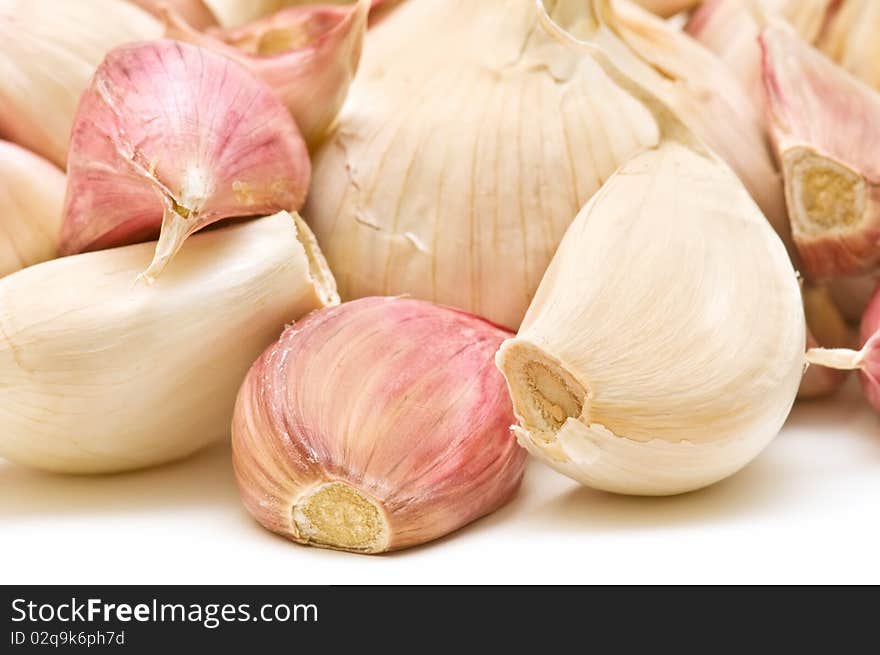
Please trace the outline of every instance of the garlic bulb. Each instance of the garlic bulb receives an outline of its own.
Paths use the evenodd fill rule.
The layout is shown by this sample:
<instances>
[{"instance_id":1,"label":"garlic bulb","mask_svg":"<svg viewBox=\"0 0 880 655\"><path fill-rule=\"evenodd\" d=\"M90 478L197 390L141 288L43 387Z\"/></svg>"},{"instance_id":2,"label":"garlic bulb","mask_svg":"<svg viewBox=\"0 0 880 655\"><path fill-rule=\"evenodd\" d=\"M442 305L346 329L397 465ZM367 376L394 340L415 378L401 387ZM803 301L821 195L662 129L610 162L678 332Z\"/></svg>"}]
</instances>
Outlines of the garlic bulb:
<instances>
[{"instance_id":1,"label":"garlic bulb","mask_svg":"<svg viewBox=\"0 0 880 655\"><path fill-rule=\"evenodd\" d=\"M213 13L208 7L203 0L131 0L156 16L161 16L162 12L169 10L173 11L194 28L199 30L218 25Z\"/></svg>"},{"instance_id":2,"label":"garlic bulb","mask_svg":"<svg viewBox=\"0 0 880 655\"><path fill-rule=\"evenodd\" d=\"M112 51L100 65L78 108L71 142L60 252L67 254L127 244L159 236L153 261L142 275L149 281L158 276L189 235L212 222L231 217L259 215L282 209L295 210L302 204L308 187L310 164L306 147L290 115L268 86L232 60L194 46L167 39L122 46Z\"/></svg>"},{"instance_id":3,"label":"garlic bulb","mask_svg":"<svg viewBox=\"0 0 880 655\"><path fill-rule=\"evenodd\" d=\"M828 288L808 285L803 290L804 307L807 326L807 349L823 346L833 348L845 348L852 347L856 339L833 300ZM798 392L798 400L819 398L832 394L840 388L846 380L847 372L812 365L806 370Z\"/></svg>"},{"instance_id":4,"label":"garlic bulb","mask_svg":"<svg viewBox=\"0 0 880 655\"><path fill-rule=\"evenodd\" d=\"M0 140L0 277L20 269L54 257L56 253L66 179L63 173L50 163L25 149Z\"/></svg>"},{"instance_id":5,"label":"garlic bulb","mask_svg":"<svg viewBox=\"0 0 880 655\"><path fill-rule=\"evenodd\" d=\"M312 226L335 273L343 298L404 293L471 311L507 327L516 328L571 217L623 161L657 141L657 128L649 111L614 84L592 60L547 36L538 26L534 0L421 0L402 4L370 30L359 72L339 117L339 127L315 154L312 189L302 215ZM577 21L586 13L582 0L561 0L552 4L561 21L565 12Z\"/></svg>"},{"instance_id":6,"label":"garlic bulb","mask_svg":"<svg viewBox=\"0 0 880 655\"><path fill-rule=\"evenodd\" d=\"M798 280L784 247L734 173L694 137L665 105L619 71L603 53L593 49L593 56L616 81L653 109L663 134L660 144L632 158L613 176L574 219L552 261L516 337L502 344L495 361L507 380L519 424L514 429L521 444L552 467L586 485L615 492L656 495L679 493L703 487L735 472L757 455L778 432L794 401L804 367L805 326Z\"/></svg>"},{"instance_id":7,"label":"garlic bulb","mask_svg":"<svg viewBox=\"0 0 880 655\"><path fill-rule=\"evenodd\" d=\"M324 136L343 103L359 63L370 7L370 0L359 0L350 6L338 7L320 5L283 10L243 27L210 35L193 29L180 16L168 11L164 12L167 37L212 49L244 65L265 81L276 93L291 113L307 143L312 147Z\"/></svg>"},{"instance_id":8,"label":"garlic bulb","mask_svg":"<svg viewBox=\"0 0 880 655\"><path fill-rule=\"evenodd\" d=\"M0 5L0 136L16 142L41 155L63 168L66 162L70 131L79 98L100 61L110 49L125 42L159 37L162 30L161 24L146 12L125 0L58 1L54 0L1 0Z\"/></svg>"},{"instance_id":9,"label":"garlic bulb","mask_svg":"<svg viewBox=\"0 0 880 655\"><path fill-rule=\"evenodd\" d=\"M875 292L862 317L861 326L861 341L864 345L859 351L843 348L812 348L807 353L807 359L810 364L836 370L859 370L862 389L865 396L874 408L880 411L880 293Z\"/></svg>"},{"instance_id":10,"label":"garlic bulb","mask_svg":"<svg viewBox=\"0 0 880 655\"><path fill-rule=\"evenodd\" d=\"M148 263L155 244L142 244L59 259L29 267L0 280L0 445L0 457L46 470L81 473L112 472L152 465L182 457L229 434L235 395L251 363L290 321L314 309L337 302L333 280L306 225L284 212L273 216L196 235L153 288L131 284L135 274Z\"/></svg>"},{"instance_id":11,"label":"garlic bulb","mask_svg":"<svg viewBox=\"0 0 880 655\"><path fill-rule=\"evenodd\" d=\"M473 315L417 300L394 298L366 298L312 314L287 330L252 367L239 393L233 424L233 462L245 506L265 528L303 544L367 553L399 549L436 539L496 509L512 497L520 484L526 453L517 446L509 428L513 418L503 379L491 363L495 350L509 333Z\"/></svg>"},{"instance_id":12,"label":"garlic bulb","mask_svg":"<svg viewBox=\"0 0 880 655\"><path fill-rule=\"evenodd\" d=\"M774 143L784 174L787 205L794 238L802 258L805 273L813 279L870 272L880 266L880 251L876 246L880 233L880 165L875 154L880 146L880 95L836 66L820 53L806 44L789 28L779 25L765 30L761 36L764 79L767 95L767 111Z\"/></svg>"}]
</instances>

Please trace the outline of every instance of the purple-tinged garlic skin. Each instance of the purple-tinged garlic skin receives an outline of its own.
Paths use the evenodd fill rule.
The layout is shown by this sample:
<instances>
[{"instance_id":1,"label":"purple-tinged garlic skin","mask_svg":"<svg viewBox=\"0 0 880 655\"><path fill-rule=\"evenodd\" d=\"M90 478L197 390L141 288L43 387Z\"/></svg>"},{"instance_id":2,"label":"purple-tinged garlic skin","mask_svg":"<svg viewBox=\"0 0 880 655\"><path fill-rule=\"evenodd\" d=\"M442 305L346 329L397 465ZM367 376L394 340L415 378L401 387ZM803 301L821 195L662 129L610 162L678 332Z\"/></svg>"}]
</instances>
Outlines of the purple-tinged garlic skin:
<instances>
[{"instance_id":1,"label":"purple-tinged garlic skin","mask_svg":"<svg viewBox=\"0 0 880 655\"><path fill-rule=\"evenodd\" d=\"M313 313L289 328L253 365L238 395L233 423L233 464L245 507L267 529L303 544L366 553L400 549L439 538L497 509L512 497L520 485L526 455L509 431L514 419L504 380L493 364L494 352L510 333L466 312L411 299L370 297Z\"/></svg>"},{"instance_id":2,"label":"purple-tinged garlic skin","mask_svg":"<svg viewBox=\"0 0 880 655\"><path fill-rule=\"evenodd\" d=\"M63 255L124 245L159 237L155 257L144 275L148 281L158 275L190 234L211 223L226 218L269 214L279 210L297 210L305 199L311 172L307 149L292 118L270 88L241 65L208 50L168 39L124 45L110 52L99 67L80 102L73 129L68 162L68 180L60 248Z\"/></svg>"},{"instance_id":3,"label":"purple-tinged garlic skin","mask_svg":"<svg viewBox=\"0 0 880 655\"><path fill-rule=\"evenodd\" d=\"M192 28L179 14L167 9L163 12L167 37L191 43L213 50L240 63L266 82L276 93L293 116L307 143L313 146L326 134L344 101L359 64L371 6L370 0L359 0L347 6L315 5L288 8L240 27L203 33Z\"/></svg>"},{"instance_id":4,"label":"purple-tinged garlic skin","mask_svg":"<svg viewBox=\"0 0 880 655\"><path fill-rule=\"evenodd\" d=\"M776 152L784 174L786 198L794 241L803 260L803 273L810 279L819 280L842 275L854 275L871 272L880 266L880 163L880 94L851 76L804 42L788 27L777 25L763 31L760 38L763 56L763 76L766 93L767 115Z\"/></svg>"}]
</instances>

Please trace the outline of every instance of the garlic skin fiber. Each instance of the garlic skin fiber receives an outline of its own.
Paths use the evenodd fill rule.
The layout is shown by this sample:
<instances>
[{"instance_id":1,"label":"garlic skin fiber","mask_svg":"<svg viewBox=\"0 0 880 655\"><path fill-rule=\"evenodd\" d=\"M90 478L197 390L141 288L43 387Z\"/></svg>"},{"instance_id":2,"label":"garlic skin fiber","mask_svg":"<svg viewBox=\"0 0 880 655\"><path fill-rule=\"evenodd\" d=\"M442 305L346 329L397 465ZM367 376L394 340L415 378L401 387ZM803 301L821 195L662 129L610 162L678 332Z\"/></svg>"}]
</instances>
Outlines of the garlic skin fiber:
<instances>
[{"instance_id":1,"label":"garlic skin fiber","mask_svg":"<svg viewBox=\"0 0 880 655\"><path fill-rule=\"evenodd\" d=\"M650 112L614 84L590 58L547 35L538 25L538 12L534 0L420 0L399 5L369 31L359 71L338 119L338 127L314 156L313 185L302 214L314 230L335 273L343 298L403 294L461 308L512 329L517 326L571 218L622 162L658 141L658 130ZM581 21L589 9L581 0L548 1L548 8L562 23Z\"/></svg>"},{"instance_id":2,"label":"garlic skin fiber","mask_svg":"<svg viewBox=\"0 0 880 655\"><path fill-rule=\"evenodd\" d=\"M163 12L166 28L166 37L195 44L218 52L240 63L266 82L275 92L293 116L307 144L314 146L323 138L342 106L359 64L371 4L369 0L360 0L348 6L340 7L320 5L286 9L237 29L208 33L199 32L191 27L178 15L169 11Z\"/></svg>"},{"instance_id":3,"label":"garlic skin fiber","mask_svg":"<svg viewBox=\"0 0 880 655\"><path fill-rule=\"evenodd\" d=\"M70 473L106 473L138 468L178 459L228 435L236 392L255 357L278 336L285 324L314 309L337 302L333 280L309 231L302 221L284 213L196 235L153 288L133 284L134 276L148 263L155 244L148 243L51 260L0 279L0 458L46 470Z\"/></svg>"},{"instance_id":4,"label":"garlic skin fiber","mask_svg":"<svg viewBox=\"0 0 880 655\"><path fill-rule=\"evenodd\" d=\"M244 505L265 528L302 544L363 553L376 553L408 547L441 537L497 509L514 495L520 484L526 456L509 431L513 416L503 380L492 364L494 351L510 333L470 314L421 301L401 298L366 298L314 313L286 330L252 367L238 396L233 424L233 462Z\"/></svg>"},{"instance_id":5,"label":"garlic skin fiber","mask_svg":"<svg viewBox=\"0 0 880 655\"><path fill-rule=\"evenodd\" d=\"M158 276L190 234L209 224L225 218L259 215L300 208L307 191L311 169L307 149L292 118L268 86L231 60L201 48L168 39L126 45L112 51L101 64L81 100L72 132L61 244L62 255L134 243L159 236L154 258L143 274L149 283Z\"/></svg>"},{"instance_id":6,"label":"garlic skin fiber","mask_svg":"<svg viewBox=\"0 0 880 655\"><path fill-rule=\"evenodd\" d=\"M64 174L53 165L39 156L11 143L0 141L0 277L25 267L50 259L56 255L66 179Z\"/></svg>"},{"instance_id":7,"label":"garlic skin fiber","mask_svg":"<svg viewBox=\"0 0 880 655\"><path fill-rule=\"evenodd\" d=\"M700 153L675 141L668 141L633 158L614 175L574 220L555 255L517 335L504 343L495 359L509 386L519 425L514 428L520 443L550 466L587 486L619 493L653 495L681 493L709 485L737 471L758 454L779 431L795 399L804 366L805 326L797 277L782 244L732 172L707 151Z\"/></svg>"},{"instance_id":8,"label":"garlic skin fiber","mask_svg":"<svg viewBox=\"0 0 880 655\"><path fill-rule=\"evenodd\" d=\"M876 247L880 236L880 163L876 155L880 146L880 95L835 65L820 53L806 44L789 27L778 25L762 31L763 73L767 99L767 112L774 144L784 172L786 199L794 239L802 258L805 275L814 279L871 272L880 266L880 250Z\"/></svg>"},{"instance_id":9,"label":"garlic skin fiber","mask_svg":"<svg viewBox=\"0 0 880 655\"><path fill-rule=\"evenodd\" d=\"M110 49L125 42L155 38L161 35L162 25L145 11L125 0L95 0L73 1L43 0L0 0L0 136L20 144L65 168L70 132L79 99L100 61Z\"/></svg>"}]
</instances>

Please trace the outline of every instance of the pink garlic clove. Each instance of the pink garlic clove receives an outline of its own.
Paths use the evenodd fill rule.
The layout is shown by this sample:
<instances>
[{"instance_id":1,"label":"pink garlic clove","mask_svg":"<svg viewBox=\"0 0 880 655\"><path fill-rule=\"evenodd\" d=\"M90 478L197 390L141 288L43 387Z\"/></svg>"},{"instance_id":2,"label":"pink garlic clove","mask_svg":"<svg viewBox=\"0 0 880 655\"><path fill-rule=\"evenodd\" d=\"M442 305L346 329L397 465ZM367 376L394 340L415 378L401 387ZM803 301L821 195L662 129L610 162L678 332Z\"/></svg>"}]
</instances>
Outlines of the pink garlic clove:
<instances>
[{"instance_id":1,"label":"pink garlic clove","mask_svg":"<svg viewBox=\"0 0 880 655\"><path fill-rule=\"evenodd\" d=\"M265 83L231 60L201 48L167 39L123 46L112 51L100 65L81 100L73 127L68 164L68 181L61 238L62 255L134 243L159 236L154 259L142 276L149 281L159 274L190 234L209 224L225 218L268 214L276 211L298 209L304 201L310 176L310 164L304 143L290 115Z\"/></svg>"},{"instance_id":2,"label":"pink garlic clove","mask_svg":"<svg viewBox=\"0 0 880 655\"><path fill-rule=\"evenodd\" d=\"M314 146L328 130L344 101L358 67L371 6L370 0L360 0L348 6L317 5L288 8L238 28L201 33L191 27L176 13L167 9L163 12L166 28L166 36L214 50L246 66L273 88L293 116L308 144Z\"/></svg>"},{"instance_id":3,"label":"pink garlic clove","mask_svg":"<svg viewBox=\"0 0 880 655\"><path fill-rule=\"evenodd\" d=\"M767 112L774 144L784 173L787 202L794 240L802 257L805 275L815 279L869 272L880 266L880 193L880 95L845 72L799 38L790 28L780 25L765 29L760 38L763 54L763 71L767 100Z\"/></svg>"},{"instance_id":4,"label":"pink garlic clove","mask_svg":"<svg viewBox=\"0 0 880 655\"><path fill-rule=\"evenodd\" d=\"M254 363L238 395L233 423L233 462L238 483L246 507L265 528L303 544L367 553L399 549L439 538L500 507L514 495L521 481L526 455L509 431L514 419L505 383L493 362L495 350L510 333L468 313L417 300L371 297L316 312L292 326Z\"/></svg>"}]
</instances>

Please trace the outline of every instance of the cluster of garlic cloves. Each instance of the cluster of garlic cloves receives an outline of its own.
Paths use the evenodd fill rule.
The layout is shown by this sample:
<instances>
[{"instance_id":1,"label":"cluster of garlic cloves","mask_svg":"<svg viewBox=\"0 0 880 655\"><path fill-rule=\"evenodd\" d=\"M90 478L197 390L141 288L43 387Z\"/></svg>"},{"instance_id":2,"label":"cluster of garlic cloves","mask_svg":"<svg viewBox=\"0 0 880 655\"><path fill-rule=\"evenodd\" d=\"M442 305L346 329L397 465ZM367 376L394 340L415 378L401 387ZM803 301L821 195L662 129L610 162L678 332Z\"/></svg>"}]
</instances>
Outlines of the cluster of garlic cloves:
<instances>
[{"instance_id":1,"label":"cluster of garlic cloves","mask_svg":"<svg viewBox=\"0 0 880 655\"><path fill-rule=\"evenodd\" d=\"M308 152L293 119L269 87L236 62L207 50L168 39L121 46L109 53L96 72L79 105L71 139L61 244L62 255L122 245L159 237L154 258L143 274L149 282L157 277L191 233L223 218L260 215L299 208L305 197L311 172Z\"/></svg>"},{"instance_id":2,"label":"cluster of garlic cloves","mask_svg":"<svg viewBox=\"0 0 880 655\"><path fill-rule=\"evenodd\" d=\"M221 31L199 32L191 26L179 15L168 9L163 13L167 37L187 42L216 51L240 63L262 79L271 87L290 111L308 144L312 146L323 137L342 105L358 67L371 5L370 0L358 0L349 6L318 5L285 9L240 27Z\"/></svg>"},{"instance_id":3,"label":"cluster of garlic cloves","mask_svg":"<svg viewBox=\"0 0 880 655\"><path fill-rule=\"evenodd\" d=\"M309 230L299 218L283 213L195 235L153 288L132 284L135 275L150 261L155 244L148 243L82 254L41 263L0 279L0 447L0 457L37 468L66 473L115 472L163 463L185 456L228 435L236 394L252 362L279 334L287 324L312 310L338 303L333 279Z\"/></svg>"},{"instance_id":4,"label":"cluster of garlic cloves","mask_svg":"<svg viewBox=\"0 0 880 655\"><path fill-rule=\"evenodd\" d=\"M763 76L767 100L767 114L772 138L784 175L786 200L794 238L807 276L816 279L871 272L880 264L880 254L876 246L880 236L880 166L875 153L880 147L880 94L848 74L802 40L788 26L776 25L763 31L760 38L763 55Z\"/></svg>"},{"instance_id":5,"label":"cluster of garlic cloves","mask_svg":"<svg viewBox=\"0 0 880 655\"><path fill-rule=\"evenodd\" d=\"M50 259L56 255L66 181L64 174L50 162L14 144L0 141L0 277L34 264Z\"/></svg>"},{"instance_id":6,"label":"cluster of garlic cloves","mask_svg":"<svg viewBox=\"0 0 880 655\"><path fill-rule=\"evenodd\" d=\"M520 484L526 455L509 432L513 417L503 379L493 365L493 354L509 333L473 315L421 301L399 298L365 298L311 314L291 327L254 363L238 395L233 423L233 460L238 484L246 507L265 528L303 544L371 554L408 547L443 536L494 510L511 498Z\"/></svg>"},{"instance_id":7,"label":"cluster of garlic cloves","mask_svg":"<svg viewBox=\"0 0 880 655\"><path fill-rule=\"evenodd\" d=\"M52 0L4 0L0 5L0 137L19 143L63 168L67 159L68 141L78 101L96 68L109 49L127 42L156 38L162 33L162 24L148 13L126 0L94 0L67 2Z\"/></svg>"}]
</instances>

